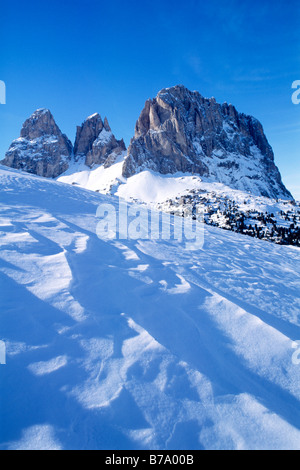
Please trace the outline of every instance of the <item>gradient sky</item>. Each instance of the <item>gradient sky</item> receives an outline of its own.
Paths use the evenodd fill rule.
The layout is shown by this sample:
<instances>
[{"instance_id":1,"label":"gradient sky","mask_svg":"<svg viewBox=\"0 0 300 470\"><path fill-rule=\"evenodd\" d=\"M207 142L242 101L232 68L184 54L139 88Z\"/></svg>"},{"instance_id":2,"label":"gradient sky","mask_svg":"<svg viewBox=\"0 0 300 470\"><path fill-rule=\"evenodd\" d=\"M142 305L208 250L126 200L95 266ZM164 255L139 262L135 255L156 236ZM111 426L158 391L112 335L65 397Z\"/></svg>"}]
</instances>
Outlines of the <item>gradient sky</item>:
<instances>
[{"instance_id":1,"label":"gradient sky","mask_svg":"<svg viewBox=\"0 0 300 470\"><path fill-rule=\"evenodd\" d=\"M0 79L5 81L7 88L7 105L0 105L0 159L14 138L18 137L23 123L37 108L46 107L50 109L62 131L73 141L76 128L88 116L96 112L107 117L114 133L128 144L134 133L135 123L147 99L155 96L160 89L181 83L190 89L197 90L205 97L214 96L218 102L232 102L239 111L256 116L263 125L285 183L295 196L300 199L300 161L299 157L300 105L296 106L291 101L293 81L300 79L300 0L183 0L156 0L146 1L107 0L13 1L1 3L0 58Z\"/></svg>"}]
</instances>

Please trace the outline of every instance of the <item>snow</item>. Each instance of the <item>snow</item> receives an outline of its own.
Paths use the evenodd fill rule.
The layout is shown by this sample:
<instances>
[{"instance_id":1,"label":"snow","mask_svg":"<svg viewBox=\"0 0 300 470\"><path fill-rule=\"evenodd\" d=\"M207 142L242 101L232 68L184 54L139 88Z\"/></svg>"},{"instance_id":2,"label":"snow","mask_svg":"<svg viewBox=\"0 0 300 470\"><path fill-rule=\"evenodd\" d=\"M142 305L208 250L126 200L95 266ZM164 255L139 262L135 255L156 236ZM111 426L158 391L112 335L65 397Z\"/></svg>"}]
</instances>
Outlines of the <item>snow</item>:
<instances>
[{"instance_id":1,"label":"snow","mask_svg":"<svg viewBox=\"0 0 300 470\"><path fill-rule=\"evenodd\" d=\"M68 170L58 178L58 181L65 183L79 186L93 191L97 191L105 194L111 192L113 187L118 184L118 181L124 181L122 174L122 169L125 153L125 151L116 161L113 165L108 168L106 168L102 165L95 166L91 169L81 162L72 162Z\"/></svg>"},{"instance_id":2,"label":"snow","mask_svg":"<svg viewBox=\"0 0 300 470\"><path fill-rule=\"evenodd\" d=\"M208 192L214 192L236 199L242 200L249 199L249 192L235 190L224 184L215 182L195 175L181 173L177 173L173 175L164 175L148 170L143 171L131 177L126 180L122 175L122 168L126 152L124 152L111 167L105 169L103 165L96 166L91 169L81 162L71 164L69 169L62 175L57 180L61 182L80 186L80 187L105 194L114 194L126 200L136 200L146 203L161 203L186 193L191 190L202 190ZM262 201L266 204L271 202L269 198L257 197L251 200L258 201Z\"/></svg>"},{"instance_id":3,"label":"snow","mask_svg":"<svg viewBox=\"0 0 300 470\"><path fill-rule=\"evenodd\" d=\"M1 203L0 208L0 339L6 342L7 364L0 366L0 449L300 449L300 366L292 362L296 342L300 336L300 250L294 247L280 246L205 225L205 244L202 250L190 251L177 241L159 240L99 240L95 233L97 222L95 215L99 203L112 204L118 212L118 198L99 194L74 186L40 178L0 166ZM133 196L147 194L152 184L157 184L158 198L163 198L170 189L168 178L144 172ZM209 184L176 175L175 192L187 184Z\"/></svg>"},{"instance_id":4,"label":"snow","mask_svg":"<svg viewBox=\"0 0 300 470\"><path fill-rule=\"evenodd\" d=\"M113 135L111 131L107 131L106 129L103 129L94 143L95 146L99 144L104 144L108 143L111 139Z\"/></svg>"},{"instance_id":5,"label":"snow","mask_svg":"<svg viewBox=\"0 0 300 470\"><path fill-rule=\"evenodd\" d=\"M20 441L12 442L8 449L9 450L61 450L60 445L55 441L53 428L50 426L45 426L37 425L29 428L25 430Z\"/></svg>"},{"instance_id":6,"label":"snow","mask_svg":"<svg viewBox=\"0 0 300 470\"><path fill-rule=\"evenodd\" d=\"M165 201L166 199L175 197L186 191L188 189L199 189L201 180L200 177L186 176L178 175L180 176L166 176L148 171L145 171L133 176L127 180L126 184L120 185L116 193L120 197L126 200L134 199L145 203L160 202Z\"/></svg>"},{"instance_id":7,"label":"snow","mask_svg":"<svg viewBox=\"0 0 300 470\"><path fill-rule=\"evenodd\" d=\"M50 374L54 372L67 365L67 357L63 356L59 356L59 357L51 359L51 360L43 362L43 361L35 363L29 365L28 368L32 374L39 376Z\"/></svg>"},{"instance_id":8,"label":"snow","mask_svg":"<svg viewBox=\"0 0 300 470\"><path fill-rule=\"evenodd\" d=\"M41 108L37 110L33 113L32 117L38 117L42 115L48 114L50 113L49 109L45 108Z\"/></svg>"},{"instance_id":9,"label":"snow","mask_svg":"<svg viewBox=\"0 0 300 470\"><path fill-rule=\"evenodd\" d=\"M102 165L95 166L91 169L81 162L72 162L69 169L62 175L56 179L64 183L76 185L89 190L99 192L105 194L111 194L116 195L128 201L137 201L152 205L165 203L168 200L185 195L190 191L194 190L209 194L214 193L220 197L227 197L232 200L243 206L243 210L255 210L262 212L277 213L288 208L282 202L277 203L276 201L266 197L256 195L254 188L249 184L250 180L244 181L242 176L237 175L237 180L240 176L243 181L240 185L242 189L233 189L230 185L230 181L226 184L216 182L214 178L208 178L182 173L163 175L153 171L148 170L142 171L127 179L122 176L122 169L126 152L123 153L113 165L107 168ZM255 165L249 160L246 165L250 165L246 172L255 171ZM216 174L223 171L215 167ZM244 188L245 184L248 189L246 192ZM252 147L253 152L258 149ZM214 152L220 156L221 152ZM200 145L196 141L195 145ZM247 201L246 206L243 202Z\"/></svg>"},{"instance_id":10,"label":"snow","mask_svg":"<svg viewBox=\"0 0 300 470\"><path fill-rule=\"evenodd\" d=\"M100 119L100 115L97 113L95 113L93 114L88 117L87 117L86 121L91 120L92 120L96 117L99 117Z\"/></svg>"}]
</instances>

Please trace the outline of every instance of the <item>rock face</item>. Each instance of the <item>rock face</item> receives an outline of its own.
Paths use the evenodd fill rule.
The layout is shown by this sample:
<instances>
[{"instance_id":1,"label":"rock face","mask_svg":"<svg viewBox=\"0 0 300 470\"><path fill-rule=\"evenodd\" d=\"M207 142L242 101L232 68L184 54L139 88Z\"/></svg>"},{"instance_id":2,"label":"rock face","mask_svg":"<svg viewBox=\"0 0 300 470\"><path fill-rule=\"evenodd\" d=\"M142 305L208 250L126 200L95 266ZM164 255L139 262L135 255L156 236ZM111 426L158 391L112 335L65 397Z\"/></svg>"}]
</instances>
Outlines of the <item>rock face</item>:
<instances>
[{"instance_id":1,"label":"rock face","mask_svg":"<svg viewBox=\"0 0 300 470\"><path fill-rule=\"evenodd\" d=\"M56 124L50 111L46 109L39 109L25 122L22 128L20 137L14 140L5 156L5 159L1 163L12 168L19 169L41 176L54 178L65 172L68 168L72 153L72 144L68 139L60 130Z\"/></svg>"},{"instance_id":2,"label":"rock face","mask_svg":"<svg viewBox=\"0 0 300 470\"><path fill-rule=\"evenodd\" d=\"M95 114L89 117L77 130L74 152L72 144L68 139L60 130L56 124L50 111L46 109L39 109L25 122L22 129L20 138L14 140L5 156L5 159L1 163L10 167L23 170L40 176L56 178L68 170L70 163L82 159L87 166L92 167L96 164L104 164L105 168L111 166L120 154L127 150L123 140L117 140L113 134L106 118L103 122L99 114Z\"/></svg>"},{"instance_id":3,"label":"rock face","mask_svg":"<svg viewBox=\"0 0 300 470\"><path fill-rule=\"evenodd\" d=\"M214 98L206 99L197 92L192 92L181 85L159 91L156 98L148 100L136 124L135 135L131 142L123 166L123 177L129 177L146 169L165 174L183 173L200 175L204 180L222 183L233 188L272 198L294 199L282 182L280 173L274 162L274 154L258 119L237 112L234 106L226 104L218 104ZM83 161L90 169L96 165L102 165L106 168L111 166L119 156L123 157L126 147L123 140L117 140L112 132L107 119L103 121L99 114L92 114L77 130L74 150L69 140L58 128L50 111L46 109L39 109L24 123L20 137L13 142L1 163L8 166L46 177L58 177L68 169L71 162Z\"/></svg>"},{"instance_id":4,"label":"rock face","mask_svg":"<svg viewBox=\"0 0 300 470\"><path fill-rule=\"evenodd\" d=\"M135 135L131 142L123 168L123 176L129 177L146 169L152 170L163 174L173 174L179 172L197 174L211 180L225 184L235 189L246 190L254 194L277 198L293 199L291 195L282 182L280 173L274 162L274 155L259 121L253 117L238 113L235 107L226 103L222 105L217 103L214 98L208 99L204 98L197 92L191 92L183 86L176 86L172 88L160 90L156 98L148 100L136 124Z\"/></svg>"},{"instance_id":5,"label":"rock face","mask_svg":"<svg viewBox=\"0 0 300 470\"><path fill-rule=\"evenodd\" d=\"M103 164L107 167L111 166L122 152L126 151L126 147L123 140L117 140L113 134L106 118L103 123L100 114L94 114L88 118L82 125L81 127L77 127L77 133L74 148L74 153L75 161L84 158L86 165L90 167Z\"/></svg>"}]
</instances>

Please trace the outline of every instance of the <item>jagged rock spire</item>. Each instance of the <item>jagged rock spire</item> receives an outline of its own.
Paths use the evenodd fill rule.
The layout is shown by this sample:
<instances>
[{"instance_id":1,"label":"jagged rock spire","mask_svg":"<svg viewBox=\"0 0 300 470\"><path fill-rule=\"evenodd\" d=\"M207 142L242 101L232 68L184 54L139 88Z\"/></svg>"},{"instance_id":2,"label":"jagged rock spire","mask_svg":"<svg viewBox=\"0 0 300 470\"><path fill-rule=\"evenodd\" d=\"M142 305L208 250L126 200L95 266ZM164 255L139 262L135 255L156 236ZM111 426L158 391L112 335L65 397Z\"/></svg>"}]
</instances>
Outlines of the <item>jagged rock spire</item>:
<instances>
[{"instance_id":1,"label":"jagged rock spire","mask_svg":"<svg viewBox=\"0 0 300 470\"><path fill-rule=\"evenodd\" d=\"M84 121L82 125L77 127L76 139L74 146L74 155L76 159L81 157L85 157L92 148L94 141L96 140L103 128L103 122L100 114L97 113L90 116Z\"/></svg>"},{"instance_id":2,"label":"jagged rock spire","mask_svg":"<svg viewBox=\"0 0 300 470\"><path fill-rule=\"evenodd\" d=\"M103 123L101 116L97 113L87 118L82 125L83 126L78 127L74 149L74 155L76 160L83 157L87 166L91 167L96 164L103 164L107 166L111 165L120 154L126 150L126 147L123 140L117 140L112 132L106 116Z\"/></svg>"},{"instance_id":3,"label":"jagged rock spire","mask_svg":"<svg viewBox=\"0 0 300 470\"><path fill-rule=\"evenodd\" d=\"M107 117L105 117L104 122L104 129L109 132L111 132L111 129L107 119Z\"/></svg>"}]
</instances>

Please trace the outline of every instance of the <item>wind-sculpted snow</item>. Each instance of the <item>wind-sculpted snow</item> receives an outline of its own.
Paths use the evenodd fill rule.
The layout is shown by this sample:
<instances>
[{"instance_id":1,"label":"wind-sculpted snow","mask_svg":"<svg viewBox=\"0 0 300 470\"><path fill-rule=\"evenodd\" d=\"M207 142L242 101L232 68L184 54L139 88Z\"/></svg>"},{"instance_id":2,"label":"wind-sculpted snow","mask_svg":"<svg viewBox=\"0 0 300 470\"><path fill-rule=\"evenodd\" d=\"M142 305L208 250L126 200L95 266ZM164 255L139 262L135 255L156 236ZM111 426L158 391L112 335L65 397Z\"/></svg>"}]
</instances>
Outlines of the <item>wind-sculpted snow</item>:
<instances>
[{"instance_id":1,"label":"wind-sculpted snow","mask_svg":"<svg viewBox=\"0 0 300 470\"><path fill-rule=\"evenodd\" d=\"M202 250L188 251L177 241L125 240L101 241L96 235L96 208L101 203L113 203L118 211L118 199L0 167L1 202L0 207L0 339L6 343L7 365L0 365L1 392L0 405L0 449L300 449L300 366L292 362L294 342L300 338L299 300L300 278L300 252L298 248L279 246L212 227L205 227L205 243Z\"/></svg>"}]
</instances>

